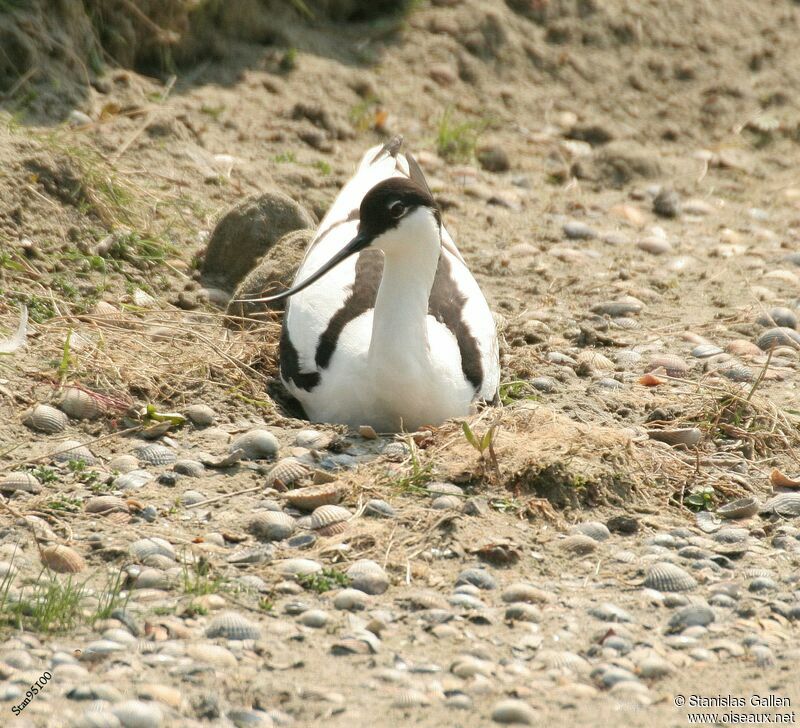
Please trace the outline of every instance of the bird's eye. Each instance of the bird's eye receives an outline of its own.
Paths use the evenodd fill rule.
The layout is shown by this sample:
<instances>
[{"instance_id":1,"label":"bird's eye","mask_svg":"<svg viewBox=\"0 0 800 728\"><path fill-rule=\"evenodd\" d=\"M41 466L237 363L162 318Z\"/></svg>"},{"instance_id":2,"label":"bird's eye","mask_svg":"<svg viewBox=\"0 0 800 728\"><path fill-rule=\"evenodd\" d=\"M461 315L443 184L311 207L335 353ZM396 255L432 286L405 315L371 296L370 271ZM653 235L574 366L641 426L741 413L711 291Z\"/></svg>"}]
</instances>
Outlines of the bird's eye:
<instances>
[{"instance_id":1,"label":"bird's eye","mask_svg":"<svg viewBox=\"0 0 800 728\"><path fill-rule=\"evenodd\" d=\"M405 206L401 201L397 201L390 205L389 210L390 213L393 218L397 219L401 218L404 214L406 210Z\"/></svg>"}]
</instances>

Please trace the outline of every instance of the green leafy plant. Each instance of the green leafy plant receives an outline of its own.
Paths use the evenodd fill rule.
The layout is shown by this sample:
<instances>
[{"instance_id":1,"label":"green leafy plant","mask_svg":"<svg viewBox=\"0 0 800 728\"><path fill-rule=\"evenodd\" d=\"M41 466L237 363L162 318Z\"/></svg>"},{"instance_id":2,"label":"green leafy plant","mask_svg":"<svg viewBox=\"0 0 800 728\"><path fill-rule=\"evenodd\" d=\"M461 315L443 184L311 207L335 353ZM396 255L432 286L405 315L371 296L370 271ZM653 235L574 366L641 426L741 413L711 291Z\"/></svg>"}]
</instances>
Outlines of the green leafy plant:
<instances>
[{"instance_id":1,"label":"green leafy plant","mask_svg":"<svg viewBox=\"0 0 800 728\"><path fill-rule=\"evenodd\" d=\"M297 580L304 589L318 593L323 593L336 588L346 587L349 583L349 578L343 573L337 570L327 568L315 573L298 575Z\"/></svg>"},{"instance_id":2,"label":"green leafy plant","mask_svg":"<svg viewBox=\"0 0 800 728\"><path fill-rule=\"evenodd\" d=\"M715 496L714 488L709 486L702 486L692 490L690 494L685 497L684 504L691 510L695 511L712 510Z\"/></svg>"},{"instance_id":3,"label":"green leafy plant","mask_svg":"<svg viewBox=\"0 0 800 728\"><path fill-rule=\"evenodd\" d=\"M409 460L409 470L401 476L388 477L384 484L405 492L414 493L418 493L428 495L428 491L424 487L434 479L433 465L429 463L423 464L419 455L419 451L413 439L409 436L406 441L409 448L410 455Z\"/></svg>"},{"instance_id":4,"label":"green leafy plant","mask_svg":"<svg viewBox=\"0 0 800 728\"><path fill-rule=\"evenodd\" d=\"M58 480L58 476L55 470L46 466L39 466L30 470L31 474L42 484L47 484Z\"/></svg>"},{"instance_id":5,"label":"green leafy plant","mask_svg":"<svg viewBox=\"0 0 800 728\"><path fill-rule=\"evenodd\" d=\"M507 406L517 401L535 401L539 399L533 387L527 382L518 380L502 383L499 387L499 396L503 405Z\"/></svg>"},{"instance_id":6,"label":"green leafy plant","mask_svg":"<svg viewBox=\"0 0 800 728\"><path fill-rule=\"evenodd\" d=\"M496 423L490 426L488 430L481 436L476 435L465 420L462 424L462 430L467 441L479 453L481 461L485 461L487 452L496 476L500 477L500 471L493 445L498 427Z\"/></svg>"},{"instance_id":7,"label":"green leafy plant","mask_svg":"<svg viewBox=\"0 0 800 728\"><path fill-rule=\"evenodd\" d=\"M436 136L436 145L437 153L444 159L450 162L465 162L470 160L474 155L478 139L487 126L487 122L463 121L454 121L451 108L446 108L438 122Z\"/></svg>"},{"instance_id":8,"label":"green leafy plant","mask_svg":"<svg viewBox=\"0 0 800 728\"><path fill-rule=\"evenodd\" d=\"M67 512L76 513L80 511L82 506L82 500L79 498L73 498L65 495L61 495L49 501L46 506L48 509Z\"/></svg>"},{"instance_id":9,"label":"green leafy plant","mask_svg":"<svg viewBox=\"0 0 800 728\"><path fill-rule=\"evenodd\" d=\"M200 595L217 593L223 589L224 581L221 577L212 575L211 570L211 566L207 559L201 556L194 561L190 566L184 562L182 573L182 589L185 594Z\"/></svg>"}]
</instances>

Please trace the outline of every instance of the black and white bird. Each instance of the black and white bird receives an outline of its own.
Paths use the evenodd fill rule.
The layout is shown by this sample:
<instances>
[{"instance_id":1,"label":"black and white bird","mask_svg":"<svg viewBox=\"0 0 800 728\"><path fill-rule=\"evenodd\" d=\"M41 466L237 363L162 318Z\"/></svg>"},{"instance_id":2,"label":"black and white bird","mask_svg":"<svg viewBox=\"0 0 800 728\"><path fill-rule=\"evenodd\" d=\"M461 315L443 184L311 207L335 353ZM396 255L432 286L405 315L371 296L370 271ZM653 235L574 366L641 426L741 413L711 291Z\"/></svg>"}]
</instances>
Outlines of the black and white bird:
<instances>
[{"instance_id":1,"label":"black and white bird","mask_svg":"<svg viewBox=\"0 0 800 728\"><path fill-rule=\"evenodd\" d=\"M322 221L289 290L261 301L291 298L285 310L280 347L281 379L312 421L372 426L378 432L413 431L423 425L438 425L448 418L468 415L476 402L495 400L499 383L499 363L496 327L485 298L446 229L422 171L411 155L401 152L402 137L368 151Z\"/></svg>"}]
</instances>

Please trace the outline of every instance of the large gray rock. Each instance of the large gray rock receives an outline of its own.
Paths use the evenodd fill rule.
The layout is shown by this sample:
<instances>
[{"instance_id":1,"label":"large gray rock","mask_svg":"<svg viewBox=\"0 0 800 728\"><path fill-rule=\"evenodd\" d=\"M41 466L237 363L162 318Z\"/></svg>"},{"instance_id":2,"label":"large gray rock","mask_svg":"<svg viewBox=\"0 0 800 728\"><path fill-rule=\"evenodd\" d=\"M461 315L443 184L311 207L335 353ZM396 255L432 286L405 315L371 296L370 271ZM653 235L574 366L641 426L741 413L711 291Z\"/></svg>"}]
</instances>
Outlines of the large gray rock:
<instances>
[{"instance_id":1,"label":"large gray rock","mask_svg":"<svg viewBox=\"0 0 800 728\"><path fill-rule=\"evenodd\" d=\"M219 222L213 232L206 251L202 271L204 277L218 286L232 290L255 265L257 260L274 246L280 238L290 232L314 227L316 223L312 215L299 204L281 192L273 191L248 198L229 211Z\"/></svg>"},{"instance_id":2,"label":"large gray rock","mask_svg":"<svg viewBox=\"0 0 800 728\"><path fill-rule=\"evenodd\" d=\"M278 292L291 286L306 249L314 233L312 229L295 230L284 236L274 244L238 286L227 308L227 314L244 324L246 319L257 318L268 311L280 311L284 309L285 301L279 301L272 303L239 303L237 299L251 298Z\"/></svg>"}]
</instances>

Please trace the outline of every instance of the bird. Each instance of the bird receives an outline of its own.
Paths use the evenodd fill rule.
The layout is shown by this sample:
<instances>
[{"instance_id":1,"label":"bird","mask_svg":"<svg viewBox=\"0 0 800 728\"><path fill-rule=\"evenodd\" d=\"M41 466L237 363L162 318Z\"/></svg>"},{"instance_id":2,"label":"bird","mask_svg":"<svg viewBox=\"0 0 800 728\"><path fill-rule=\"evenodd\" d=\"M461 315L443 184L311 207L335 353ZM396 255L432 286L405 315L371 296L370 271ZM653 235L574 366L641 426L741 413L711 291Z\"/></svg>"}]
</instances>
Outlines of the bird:
<instances>
[{"instance_id":1,"label":"bird","mask_svg":"<svg viewBox=\"0 0 800 728\"><path fill-rule=\"evenodd\" d=\"M424 426L438 426L448 419L470 415L481 402L497 404L500 372L496 324L487 301L442 221L442 217L421 168L412 155L401 151L403 140L399 136L366 151L353 177L344 185L314 234L290 289L254 301L286 300L282 325L279 360L281 381L312 422L339 423L355 428L366 425L381 433L413 432Z\"/></svg>"}]
</instances>

